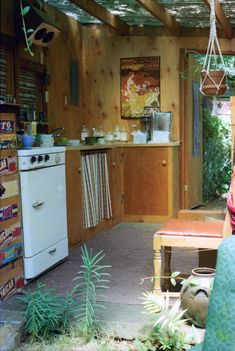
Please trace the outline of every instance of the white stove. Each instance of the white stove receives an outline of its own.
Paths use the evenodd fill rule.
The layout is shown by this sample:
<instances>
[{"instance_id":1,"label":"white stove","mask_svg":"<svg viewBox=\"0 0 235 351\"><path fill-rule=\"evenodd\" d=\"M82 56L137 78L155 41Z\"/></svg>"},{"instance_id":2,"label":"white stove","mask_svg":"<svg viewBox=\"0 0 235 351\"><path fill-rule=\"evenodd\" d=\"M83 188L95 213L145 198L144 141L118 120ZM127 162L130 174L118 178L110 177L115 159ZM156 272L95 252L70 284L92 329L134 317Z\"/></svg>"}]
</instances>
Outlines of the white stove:
<instances>
[{"instance_id":1,"label":"white stove","mask_svg":"<svg viewBox=\"0 0 235 351\"><path fill-rule=\"evenodd\" d=\"M20 179L22 220L24 247L24 264L25 280L32 279L56 264L68 255L67 219L66 200L65 163L65 148L61 147L41 148L18 150L19 171Z\"/></svg>"}]
</instances>

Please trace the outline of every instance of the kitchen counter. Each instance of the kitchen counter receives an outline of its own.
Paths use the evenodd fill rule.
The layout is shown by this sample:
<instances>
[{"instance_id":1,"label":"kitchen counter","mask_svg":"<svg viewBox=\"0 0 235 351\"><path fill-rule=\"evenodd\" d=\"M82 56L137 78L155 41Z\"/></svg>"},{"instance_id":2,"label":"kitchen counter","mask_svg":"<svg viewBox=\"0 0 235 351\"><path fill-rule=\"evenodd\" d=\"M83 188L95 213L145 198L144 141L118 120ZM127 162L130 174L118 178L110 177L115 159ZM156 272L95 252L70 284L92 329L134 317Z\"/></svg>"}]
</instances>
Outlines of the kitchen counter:
<instances>
[{"instance_id":1,"label":"kitchen counter","mask_svg":"<svg viewBox=\"0 0 235 351\"><path fill-rule=\"evenodd\" d=\"M175 141L173 142L165 143L145 144L122 143L112 144L102 144L88 145L70 146L66 146L66 150L82 150L80 151L87 150L108 149L109 149L121 147L123 148L138 147L150 148L153 147L173 147L178 146L180 145L180 141Z\"/></svg>"}]
</instances>

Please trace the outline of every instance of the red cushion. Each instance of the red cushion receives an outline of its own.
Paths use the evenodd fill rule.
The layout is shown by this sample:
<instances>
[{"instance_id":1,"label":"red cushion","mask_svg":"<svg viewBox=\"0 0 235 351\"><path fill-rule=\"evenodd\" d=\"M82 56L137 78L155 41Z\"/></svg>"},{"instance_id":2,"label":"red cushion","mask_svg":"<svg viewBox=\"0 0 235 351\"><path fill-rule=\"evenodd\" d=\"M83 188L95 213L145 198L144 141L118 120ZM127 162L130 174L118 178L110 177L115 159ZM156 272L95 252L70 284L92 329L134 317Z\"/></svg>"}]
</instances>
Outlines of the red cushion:
<instances>
[{"instance_id":1,"label":"red cushion","mask_svg":"<svg viewBox=\"0 0 235 351\"><path fill-rule=\"evenodd\" d=\"M161 228L156 232L156 235L185 236L204 237L223 238L223 229L224 223L219 221L203 221L191 220L171 219Z\"/></svg>"}]
</instances>

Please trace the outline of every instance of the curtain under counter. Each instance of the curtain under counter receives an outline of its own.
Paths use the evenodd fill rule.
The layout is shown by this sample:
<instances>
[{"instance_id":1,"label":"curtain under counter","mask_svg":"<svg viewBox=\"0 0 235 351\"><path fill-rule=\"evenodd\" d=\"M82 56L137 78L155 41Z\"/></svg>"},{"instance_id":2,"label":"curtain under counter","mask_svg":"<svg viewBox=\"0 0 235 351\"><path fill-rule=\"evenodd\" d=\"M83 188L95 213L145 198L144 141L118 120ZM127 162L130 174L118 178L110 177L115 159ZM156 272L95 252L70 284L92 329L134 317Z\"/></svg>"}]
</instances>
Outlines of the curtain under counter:
<instances>
[{"instance_id":1,"label":"curtain under counter","mask_svg":"<svg viewBox=\"0 0 235 351\"><path fill-rule=\"evenodd\" d=\"M90 152L81 152L81 164L82 182L83 204L83 225L85 229L87 229L95 226L104 219L110 219L112 216L112 211L110 190L108 168L107 155L106 151L94 151Z\"/></svg>"}]
</instances>

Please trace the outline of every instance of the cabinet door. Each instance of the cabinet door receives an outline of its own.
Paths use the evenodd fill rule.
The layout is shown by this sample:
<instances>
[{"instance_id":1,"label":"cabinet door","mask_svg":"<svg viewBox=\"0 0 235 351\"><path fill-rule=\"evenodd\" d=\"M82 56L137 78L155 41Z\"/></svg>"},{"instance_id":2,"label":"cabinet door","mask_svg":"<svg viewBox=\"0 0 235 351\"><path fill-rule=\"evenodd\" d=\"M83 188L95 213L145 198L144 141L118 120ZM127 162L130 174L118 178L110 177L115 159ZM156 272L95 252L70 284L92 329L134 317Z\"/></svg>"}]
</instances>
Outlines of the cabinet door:
<instances>
[{"instance_id":1,"label":"cabinet door","mask_svg":"<svg viewBox=\"0 0 235 351\"><path fill-rule=\"evenodd\" d=\"M81 242L82 240L82 188L81 181L80 150L67 150L66 153L66 178L67 200L67 209L68 231L69 245L72 246Z\"/></svg>"},{"instance_id":2,"label":"cabinet door","mask_svg":"<svg viewBox=\"0 0 235 351\"><path fill-rule=\"evenodd\" d=\"M155 215L160 216L168 216L168 157L167 148L161 147L148 147L131 147L124 149L124 195L124 215L145 215L151 216Z\"/></svg>"},{"instance_id":3,"label":"cabinet door","mask_svg":"<svg viewBox=\"0 0 235 351\"><path fill-rule=\"evenodd\" d=\"M119 223L121 221L121 217L123 213L123 185L122 156L123 153L122 148L115 148L111 149L111 156L110 161L111 161L109 169L110 175L110 188L111 192L112 210L112 216L113 224Z\"/></svg>"}]
</instances>

